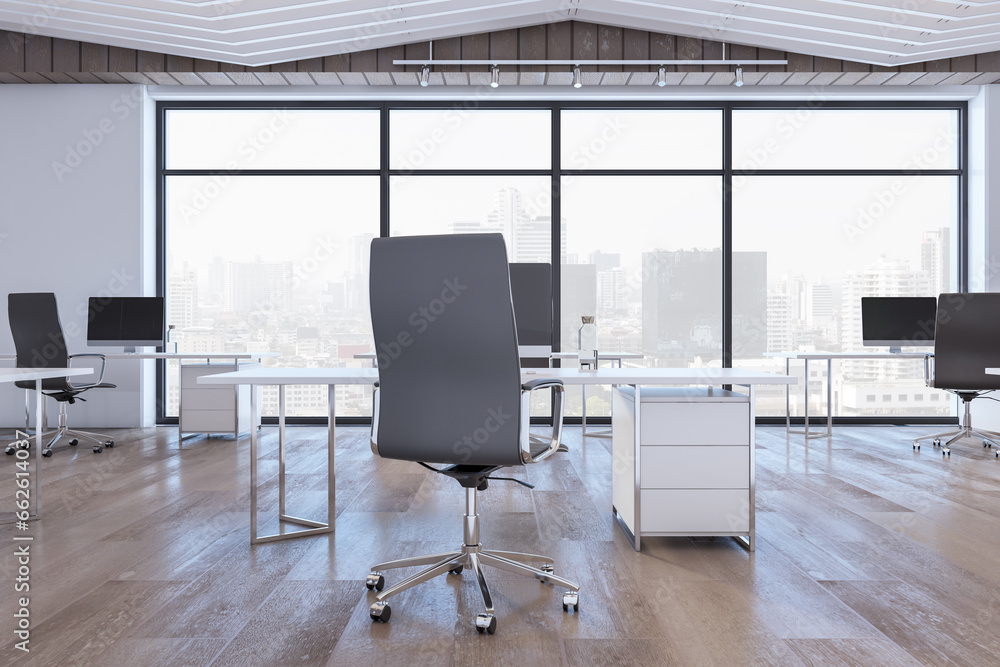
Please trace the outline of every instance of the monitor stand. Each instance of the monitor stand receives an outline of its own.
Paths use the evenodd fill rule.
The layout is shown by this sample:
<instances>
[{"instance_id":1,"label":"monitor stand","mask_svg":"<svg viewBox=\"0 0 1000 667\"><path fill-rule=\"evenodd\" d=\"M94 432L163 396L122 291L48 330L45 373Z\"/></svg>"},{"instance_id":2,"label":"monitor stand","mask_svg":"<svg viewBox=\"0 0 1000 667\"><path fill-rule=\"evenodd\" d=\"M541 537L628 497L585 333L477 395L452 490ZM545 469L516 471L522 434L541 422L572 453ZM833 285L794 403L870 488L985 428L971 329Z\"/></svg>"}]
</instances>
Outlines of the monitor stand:
<instances>
[{"instance_id":1,"label":"monitor stand","mask_svg":"<svg viewBox=\"0 0 1000 667\"><path fill-rule=\"evenodd\" d=\"M135 354L137 350L136 347L132 346L125 346L123 350L125 354Z\"/></svg>"},{"instance_id":2,"label":"monitor stand","mask_svg":"<svg viewBox=\"0 0 1000 667\"><path fill-rule=\"evenodd\" d=\"M901 352L901 347L890 347L889 349L889 353L892 354L900 354Z\"/></svg>"}]
</instances>

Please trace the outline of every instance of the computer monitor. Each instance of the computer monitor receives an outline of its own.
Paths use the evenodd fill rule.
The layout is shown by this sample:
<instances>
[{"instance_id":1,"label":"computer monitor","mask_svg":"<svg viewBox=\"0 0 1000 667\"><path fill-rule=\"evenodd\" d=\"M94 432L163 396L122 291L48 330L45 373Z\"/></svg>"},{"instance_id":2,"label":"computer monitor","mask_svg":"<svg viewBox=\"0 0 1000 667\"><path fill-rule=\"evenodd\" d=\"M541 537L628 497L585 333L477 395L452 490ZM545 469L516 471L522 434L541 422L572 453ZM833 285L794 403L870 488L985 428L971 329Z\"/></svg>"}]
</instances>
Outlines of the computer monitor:
<instances>
[{"instance_id":1,"label":"computer monitor","mask_svg":"<svg viewBox=\"0 0 1000 667\"><path fill-rule=\"evenodd\" d=\"M91 297L89 301L88 318L88 344L92 346L123 346L126 352L134 353L136 347L145 346L164 347L164 297Z\"/></svg>"},{"instance_id":2,"label":"computer monitor","mask_svg":"<svg viewBox=\"0 0 1000 667\"><path fill-rule=\"evenodd\" d=\"M899 352L902 346L933 346L937 304L937 299L933 297L863 297L861 301L863 346L890 346L890 352Z\"/></svg>"},{"instance_id":3,"label":"computer monitor","mask_svg":"<svg viewBox=\"0 0 1000 667\"><path fill-rule=\"evenodd\" d=\"M546 362L552 350L553 320L552 309L551 265L547 263L510 263L511 292L519 347L523 358L544 358Z\"/></svg>"}]
</instances>

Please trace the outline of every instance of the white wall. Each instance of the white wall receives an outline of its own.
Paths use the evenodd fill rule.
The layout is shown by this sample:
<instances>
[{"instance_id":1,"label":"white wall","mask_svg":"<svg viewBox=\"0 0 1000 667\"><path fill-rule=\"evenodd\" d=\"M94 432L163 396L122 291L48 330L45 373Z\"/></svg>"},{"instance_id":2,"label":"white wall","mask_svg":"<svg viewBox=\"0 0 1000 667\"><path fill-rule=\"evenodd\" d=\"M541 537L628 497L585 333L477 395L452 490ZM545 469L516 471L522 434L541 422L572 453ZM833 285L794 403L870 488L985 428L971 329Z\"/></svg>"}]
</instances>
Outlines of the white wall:
<instances>
[{"instance_id":1,"label":"white wall","mask_svg":"<svg viewBox=\"0 0 1000 667\"><path fill-rule=\"evenodd\" d=\"M145 131L152 119L150 103L142 86L112 85L0 85L0 244L0 272L3 315L0 321L0 355L15 351L7 322L6 293L22 291L54 291L70 353L122 351L114 348L88 348L86 344L86 313L88 297L106 294L136 296L152 293L149 277L153 275L149 250L154 240L148 230L152 205L143 176L152 161ZM153 371L150 362L109 361L105 379L119 388L86 392L87 402L71 405L70 424L85 427L135 426L150 422L149 406L140 400L140 386ZM23 424L24 393L8 384L0 387L0 424L7 426ZM55 402L49 401L49 422L55 423Z\"/></svg>"}]
</instances>

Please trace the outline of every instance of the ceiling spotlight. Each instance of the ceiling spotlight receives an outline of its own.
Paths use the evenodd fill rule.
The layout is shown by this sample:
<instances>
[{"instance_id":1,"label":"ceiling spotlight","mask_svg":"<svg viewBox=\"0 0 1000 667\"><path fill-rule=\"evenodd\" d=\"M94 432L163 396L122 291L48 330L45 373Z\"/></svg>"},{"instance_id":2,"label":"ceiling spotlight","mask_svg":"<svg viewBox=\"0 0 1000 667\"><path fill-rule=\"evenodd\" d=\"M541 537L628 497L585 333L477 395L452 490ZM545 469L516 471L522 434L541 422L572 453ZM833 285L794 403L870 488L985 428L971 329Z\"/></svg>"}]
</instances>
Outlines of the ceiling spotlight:
<instances>
[{"instance_id":1,"label":"ceiling spotlight","mask_svg":"<svg viewBox=\"0 0 1000 667\"><path fill-rule=\"evenodd\" d=\"M577 66L573 68L573 73L572 86L575 88L582 88L582 80L580 68Z\"/></svg>"},{"instance_id":2,"label":"ceiling spotlight","mask_svg":"<svg viewBox=\"0 0 1000 667\"><path fill-rule=\"evenodd\" d=\"M665 77L666 72L665 67L660 67L658 71L657 82L656 81L657 86L662 87L666 86L666 75Z\"/></svg>"},{"instance_id":3,"label":"ceiling spotlight","mask_svg":"<svg viewBox=\"0 0 1000 667\"><path fill-rule=\"evenodd\" d=\"M429 76L430 70L429 66L424 66L421 70L419 81L421 86L426 87L429 85Z\"/></svg>"},{"instance_id":4,"label":"ceiling spotlight","mask_svg":"<svg viewBox=\"0 0 1000 667\"><path fill-rule=\"evenodd\" d=\"M735 73L735 80L734 84L736 87L740 87L744 85L743 76L743 70L742 66L737 66Z\"/></svg>"},{"instance_id":5,"label":"ceiling spotlight","mask_svg":"<svg viewBox=\"0 0 1000 667\"><path fill-rule=\"evenodd\" d=\"M494 65L491 71L491 79L490 86L493 88L499 88L499 77L500 71L498 66Z\"/></svg>"}]
</instances>

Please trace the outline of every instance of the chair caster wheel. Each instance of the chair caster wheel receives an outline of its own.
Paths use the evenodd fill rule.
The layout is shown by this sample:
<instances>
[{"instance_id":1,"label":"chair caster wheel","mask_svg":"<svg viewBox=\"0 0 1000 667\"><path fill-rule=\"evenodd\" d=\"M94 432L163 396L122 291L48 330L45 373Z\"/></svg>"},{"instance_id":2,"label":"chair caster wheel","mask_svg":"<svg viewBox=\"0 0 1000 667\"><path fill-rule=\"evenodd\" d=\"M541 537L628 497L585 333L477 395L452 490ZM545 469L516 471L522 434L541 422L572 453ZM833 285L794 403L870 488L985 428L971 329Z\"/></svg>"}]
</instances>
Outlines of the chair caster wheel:
<instances>
[{"instance_id":1,"label":"chair caster wheel","mask_svg":"<svg viewBox=\"0 0 1000 667\"><path fill-rule=\"evenodd\" d=\"M550 563L546 563L541 565L539 569L543 572L550 574L554 573L554 564Z\"/></svg>"},{"instance_id":2,"label":"chair caster wheel","mask_svg":"<svg viewBox=\"0 0 1000 667\"><path fill-rule=\"evenodd\" d=\"M919 451L920 449L920 445L916 443L914 443L913 446L913 450Z\"/></svg>"},{"instance_id":3,"label":"chair caster wheel","mask_svg":"<svg viewBox=\"0 0 1000 667\"><path fill-rule=\"evenodd\" d=\"M464 568L464 565L460 565L450 570L449 571L450 574L459 575L463 572Z\"/></svg>"},{"instance_id":4,"label":"chair caster wheel","mask_svg":"<svg viewBox=\"0 0 1000 667\"><path fill-rule=\"evenodd\" d=\"M950 449L942 449L942 455L945 456L949 456L950 458Z\"/></svg>"},{"instance_id":5,"label":"chair caster wheel","mask_svg":"<svg viewBox=\"0 0 1000 667\"><path fill-rule=\"evenodd\" d=\"M983 447L986 448L991 448L993 444L986 440L983 440Z\"/></svg>"},{"instance_id":6,"label":"chair caster wheel","mask_svg":"<svg viewBox=\"0 0 1000 667\"><path fill-rule=\"evenodd\" d=\"M579 613L579 592L566 592L563 596L563 611L568 612L570 607L573 607L574 612Z\"/></svg>"},{"instance_id":7,"label":"chair caster wheel","mask_svg":"<svg viewBox=\"0 0 1000 667\"><path fill-rule=\"evenodd\" d=\"M98 445L93 447L93 452L96 454L102 453L104 448L100 445Z\"/></svg>"},{"instance_id":8,"label":"chair caster wheel","mask_svg":"<svg viewBox=\"0 0 1000 667\"><path fill-rule=\"evenodd\" d=\"M47 458L52 456L53 452L49 449L42 451L42 456Z\"/></svg>"},{"instance_id":9,"label":"chair caster wheel","mask_svg":"<svg viewBox=\"0 0 1000 667\"><path fill-rule=\"evenodd\" d=\"M112 448L115 446L114 440L109 440L105 442L105 447Z\"/></svg>"},{"instance_id":10,"label":"chair caster wheel","mask_svg":"<svg viewBox=\"0 0 1000 667\"><path fill-rule=\"evenodd\" d=\"M16 450L16 448L12 445L5 447L5 454L10 455L14 455Z\"/></svg>"},{"instance_id":11,"label":"chair caster wheel","mask_svg":"<svg viewBox=\"0 0 1000 667\"><path fill-rule=\"evenodd\" d=\"M934 439L932 444L935 448L940 446L942 444L941 443L940 439Z\"/></svg>"},{"instance_id":12,"label":"chair caster wheel","mask_svg":"<svg viewBox=\"0 0 1000 667\"><path fill-rule=\"evenodd\" d=\"M380 591L384 588L385 580L384 576L379 572L373 572L367 576L365 584L369 590L376 590Z\"/></svg>"},{"instance_id":13,"label":"chair caster wheel","mask_svg":"<svg viewBox=\"0 0 1000 667\"><path fill-rule=\"evenodd\" d=\"M68 444L71 446L77 446L79 441L78 440L74 438L75 439L70 440Z\"/></svg>"},{"instance_id":14,"label":"chair caster wheel","mask_svg":"<svg viewBox=\"0 0 1000 667\"><path fill-rule=\"evenodd\" d=\"M370 608L370 616L373 622L375 621L384 623L388 622L391 616L391 608L385 601L380 601L373 604Z\"/></svg>"},{"instance_id":15,"label":"chair caster wheel","mask_svg":"<svg viewBox=\"0 0 1000 667\"><path fill-rule=\"evenodd\" d=\"M485 632L490 635L495 634L497 627L497 622L494 614L486 613L482 613L476 616L476 629L481 634Z\"/></svg>"}]
</instances>

